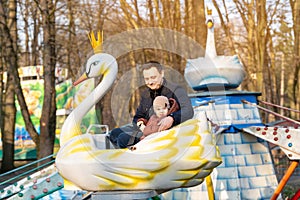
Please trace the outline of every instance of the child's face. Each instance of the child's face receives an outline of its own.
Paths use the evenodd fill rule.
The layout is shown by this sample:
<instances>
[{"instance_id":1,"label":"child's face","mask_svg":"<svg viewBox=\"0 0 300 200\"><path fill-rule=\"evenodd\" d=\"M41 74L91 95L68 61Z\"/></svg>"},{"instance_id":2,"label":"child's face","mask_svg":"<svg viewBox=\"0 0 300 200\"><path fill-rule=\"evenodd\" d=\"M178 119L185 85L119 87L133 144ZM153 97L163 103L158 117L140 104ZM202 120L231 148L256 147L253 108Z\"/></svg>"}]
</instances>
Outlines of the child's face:
<instances>
[{"instance_id":1,"label":"child's face","mask_svg":"<svg viewBox=\"0 0 300 200\"><path fill-rule=\"evenodd\" d=\"M159 117L163 117L167 116L168 110L167 106L163 106L155 105L154 107L154 111L158 118Z\"/></svg>"}]
</instances>

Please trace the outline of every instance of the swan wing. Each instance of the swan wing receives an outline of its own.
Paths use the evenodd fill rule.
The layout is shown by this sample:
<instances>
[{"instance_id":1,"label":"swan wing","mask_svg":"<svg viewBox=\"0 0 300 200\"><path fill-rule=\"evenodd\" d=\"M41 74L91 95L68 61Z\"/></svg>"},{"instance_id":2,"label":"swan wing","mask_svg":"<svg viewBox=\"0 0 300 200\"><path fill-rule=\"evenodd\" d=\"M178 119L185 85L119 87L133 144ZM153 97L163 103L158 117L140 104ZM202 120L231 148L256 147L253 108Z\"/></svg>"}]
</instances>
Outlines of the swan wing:
<instances>
[{"instance_id":1,"label":"swan wing","mask_svg":"<svg viewBox=\"0 0 300 200\"><path fill-rule=\"evenodd\" d=\"M80 188L88 190L125 190L134 188L137 189L163 189L194 185L202 182L204 177L211 172L212 168L221 163L221 161L211 137L212 135L207 131L199 134L199 123L195 120L189 120L188 122L172 129L150 135L136 145L136 150L123 149L105 150L97 149L92 136L87 134L79 137L70 141L62 151L66 151L66 153L60 153L61 158L57 158L57 166L64 178L72 182ZM77 147L70 148L70 146L77 144Z\"/></svg>"}]
</instances>

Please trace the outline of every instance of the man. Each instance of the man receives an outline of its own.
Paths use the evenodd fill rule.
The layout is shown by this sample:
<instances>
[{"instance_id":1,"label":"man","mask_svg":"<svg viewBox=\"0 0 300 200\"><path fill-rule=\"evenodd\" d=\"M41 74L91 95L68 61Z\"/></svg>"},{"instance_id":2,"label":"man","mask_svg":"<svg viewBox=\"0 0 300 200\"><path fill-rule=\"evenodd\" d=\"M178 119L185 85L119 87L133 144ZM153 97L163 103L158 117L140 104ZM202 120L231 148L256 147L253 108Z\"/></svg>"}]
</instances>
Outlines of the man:
<instances>
[{"instance_id":1,"label":"man","mask_svg":"<svg viewBox=\"0 0 300 200\"><path fill-rule=\"evenodd\" d=\"M149 88L141 94L141 100L137 109L131 125L127 125L122 127L113 129L110 133L109 138L116 148L125 148L129 146L133 145L140 141L140 137L142 136L142 132L139 128L142 123L138 123L139 119L144 119L148 120L154 113L152 105L155 97L160 96L165 96L169 99L170 98L174 98L179 106L179 110L170 114L162 119L159 124L159 128L158 131L166 130L187 120L193 118L194 112L192 106L185 89L178 85L169 81L164 78L164 73L163 68L161 64L155 61L150 61L142 66L141 68L146 86Z\"/></svg>"}]
</instances>

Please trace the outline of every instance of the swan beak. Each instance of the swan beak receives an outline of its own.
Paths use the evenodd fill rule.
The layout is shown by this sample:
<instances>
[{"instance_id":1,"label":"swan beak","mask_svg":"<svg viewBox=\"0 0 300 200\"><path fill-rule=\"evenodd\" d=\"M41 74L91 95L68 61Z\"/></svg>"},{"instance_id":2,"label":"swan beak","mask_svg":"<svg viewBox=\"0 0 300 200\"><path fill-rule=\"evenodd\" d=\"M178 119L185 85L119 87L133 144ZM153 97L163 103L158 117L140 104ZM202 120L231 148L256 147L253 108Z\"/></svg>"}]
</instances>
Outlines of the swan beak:
<instances>
[{"instance_id":1,"label":"swan beak","mask_svg":"<svg viewBox=\"0 0 300 200\"><path fill-rule=\"evenodd\" d=\"M207 26L209 29L213 27L213 22L212 21L208 21L207 24Z\"/></svg>"},{"instance_id":2,"label":"swan beak","mask_svg":"<svg viewBox=\"0 0 300 200\"><path fill-rule=\"evenodd\" d=\"M88 79L88 77L86 73L85 73L83 74L82 74L80 78L78 78L74 83L73 81L73 86L75 86L84 81L87 79Z\"/></svg>"}]
</instances>

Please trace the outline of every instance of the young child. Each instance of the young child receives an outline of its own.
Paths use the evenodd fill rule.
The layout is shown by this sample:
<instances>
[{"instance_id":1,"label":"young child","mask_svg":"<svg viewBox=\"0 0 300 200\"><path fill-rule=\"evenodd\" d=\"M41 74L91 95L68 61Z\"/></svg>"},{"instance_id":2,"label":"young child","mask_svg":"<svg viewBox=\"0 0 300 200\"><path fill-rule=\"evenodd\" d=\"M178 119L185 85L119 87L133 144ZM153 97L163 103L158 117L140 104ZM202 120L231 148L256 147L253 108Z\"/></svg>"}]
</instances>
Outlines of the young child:
<instances>
[{"instance_id":1,"label":"young child","mask_svg":"<svg viewBox=\"0 0 300 200\"><path fill-rule=\"evenodd\" d=\"M149 120L147 122L147 120L143 118L138 120L137 124L143 132L143 136L139 139L141 140L145 138L147 136L153 133L158 132L159 126L159 122L165 117L178 110L180 108L179 107L175 99L171 98L169 99L165 96L158 96L154 99L153 104L153 109L155 114L151 116Z\"/></svg>"}]
</instances>

